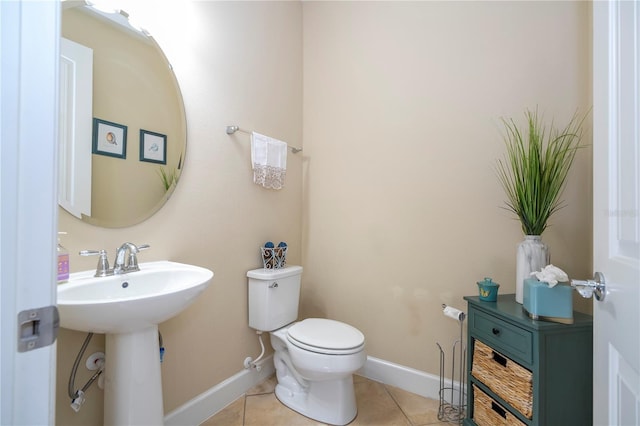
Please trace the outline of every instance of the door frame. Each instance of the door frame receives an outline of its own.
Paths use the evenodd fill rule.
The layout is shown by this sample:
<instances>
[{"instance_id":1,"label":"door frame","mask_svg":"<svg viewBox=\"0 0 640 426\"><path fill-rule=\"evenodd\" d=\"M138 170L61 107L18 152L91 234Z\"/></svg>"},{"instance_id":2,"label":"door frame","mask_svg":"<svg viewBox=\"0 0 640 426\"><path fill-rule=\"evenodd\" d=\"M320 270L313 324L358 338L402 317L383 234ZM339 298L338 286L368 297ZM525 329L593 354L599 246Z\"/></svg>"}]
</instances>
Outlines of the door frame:
<instances>
[{"instance_id":1,"label":"door frame","mask_svg":"<svg viewBox=\"0 0 640 426\"><path fill-rule=\"evenodd\" d=\"M57 177L58 80L60 16L59 0L47 1L18 0L14 1L0 1L0 53L1 57L0 82L1 102L0 125L0 258L0 322L2 341L0 352L0 424L27 425L55 423L56 344L18 353L18 313L22 311L56 305L56 287Z\"/></svg>"}]
</instances>

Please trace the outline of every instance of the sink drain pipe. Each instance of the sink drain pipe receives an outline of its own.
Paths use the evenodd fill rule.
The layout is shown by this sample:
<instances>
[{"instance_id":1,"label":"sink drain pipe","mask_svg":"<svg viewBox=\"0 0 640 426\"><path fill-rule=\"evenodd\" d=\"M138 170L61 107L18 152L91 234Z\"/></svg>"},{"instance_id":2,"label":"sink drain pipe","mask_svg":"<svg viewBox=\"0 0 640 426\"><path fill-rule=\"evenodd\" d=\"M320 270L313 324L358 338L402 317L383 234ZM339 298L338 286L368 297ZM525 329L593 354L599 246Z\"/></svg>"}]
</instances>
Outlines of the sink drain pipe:
<instances>
[{"instance_id":1,"label":"sink drain pipe","mask_svg":"<svg viewBox=\"0 0 640 426\"><path fill-rule=\"evenodd\" d=\"M78 413L82 405L85 401L85 393L91 385L104 371L104 363L100 366L98 370L80 390L74 390L75 384L75 378L79 364L94 333L88 333L75 360L70 376L68 386L68 394L71 399L71 408Z\"/></svg>"},{"instance_id":2,"label":"sink drain pipe","mask_svg":"<svg viewBox=\"0 0 640 426\"><path fill-rule=\"evenodd\" d=\"M94 334L89 332L83 343L73 365L68 384L68 394L71 399L71 408L76 412L78 412L85 401L85 393L87 390L93 383L104 371L104 362L100 365L98 370L87 382L80 390L74 390L75 386L75 378L77 371L79 365L90 341ZM163 345L162 335L158 331L160 353L159 354L161 363L162 363L165 349Z\"/></svg>"},{"instance_id":3,"label":"sink drain pipe","mask_svg":"<svg viewBox=\"0 0 640 426\"><path fill-rule=\"evenodd\" d=\"M162 363L164 358L165 349L163 345L163 339L161 334L158 330L159 346L159 351L160 363Z\"/></svg>"}]
</instances>

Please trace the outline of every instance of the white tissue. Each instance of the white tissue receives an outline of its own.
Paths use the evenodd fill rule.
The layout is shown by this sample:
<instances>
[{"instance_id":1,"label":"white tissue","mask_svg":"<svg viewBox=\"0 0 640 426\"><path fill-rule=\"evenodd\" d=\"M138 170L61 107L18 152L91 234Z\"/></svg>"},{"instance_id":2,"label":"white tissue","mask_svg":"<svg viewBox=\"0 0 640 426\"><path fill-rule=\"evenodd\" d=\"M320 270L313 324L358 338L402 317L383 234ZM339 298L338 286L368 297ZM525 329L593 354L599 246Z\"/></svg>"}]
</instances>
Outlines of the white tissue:
<instances>
[{"instance_id":1,"label":"white tissue","mask_svg":"<svg viewBox=\"0 0 640 426\"><path fill-rule=\"evenodd\" d=\"M446 305L443 309L443 311L444 315L450 318L454 319L458 321L463 321L465 317L465 313L455 308L447 306Z\"/></svg>"},{"instance_id":2,"label":"white tissue","mask_svg":"<svg viewBox=\"0 0 640 426\"><path fill-rule=\"evenodd\" d=\"M535 275L538 280L542 282L546 282L549 284L549 288L553 288L559 282L567 282L569 279L568 275L561 269L551 264L549 264L540 271L538 272L532 272L531 275Z\"/></svg>"}]
</instances>

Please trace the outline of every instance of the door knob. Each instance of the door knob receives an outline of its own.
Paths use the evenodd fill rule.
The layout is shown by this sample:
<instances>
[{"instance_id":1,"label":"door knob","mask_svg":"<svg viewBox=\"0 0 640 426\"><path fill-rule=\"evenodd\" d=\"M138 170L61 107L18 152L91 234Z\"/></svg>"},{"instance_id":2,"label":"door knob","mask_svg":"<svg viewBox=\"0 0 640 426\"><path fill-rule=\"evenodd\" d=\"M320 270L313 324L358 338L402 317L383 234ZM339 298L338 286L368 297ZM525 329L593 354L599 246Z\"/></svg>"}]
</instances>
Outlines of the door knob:
<instances>
[{"instance_id":1,"label":"door knob","mask_svg":"<svg viewBox=\"0 0 640 426\"><path fill-rule=\"evenodd\" d=\"M602 301L605 299L606 293L606 284L604 274L600 272L595 272L592 280L571 280L571 286L576 288L581 295L586 298L590 298L594 293L597 301Z\"/></svg>"}]
</instances>

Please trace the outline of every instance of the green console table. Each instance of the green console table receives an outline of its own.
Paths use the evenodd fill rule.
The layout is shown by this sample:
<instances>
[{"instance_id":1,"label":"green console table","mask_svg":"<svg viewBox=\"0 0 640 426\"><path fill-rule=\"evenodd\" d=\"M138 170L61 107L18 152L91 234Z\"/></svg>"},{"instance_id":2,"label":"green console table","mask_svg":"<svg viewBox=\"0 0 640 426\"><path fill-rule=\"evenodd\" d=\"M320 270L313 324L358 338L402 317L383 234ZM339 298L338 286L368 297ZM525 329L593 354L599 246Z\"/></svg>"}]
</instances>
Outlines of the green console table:
<instances>
[{"instance_id":1,"label":"green console table","mask_svg":"<svg viewBox=\"0 0 640 426\"><path fill-rule=\"evenodd\" d=\"M468 304L467 415L464 421L464 426L515 425L538 426L583 426L592 424L592 316L574 311L574 323L569 325L530 319L513 294L499 295L496 302L479 301L479 297L464 297Z\"/></svg>"}]
</instances>

